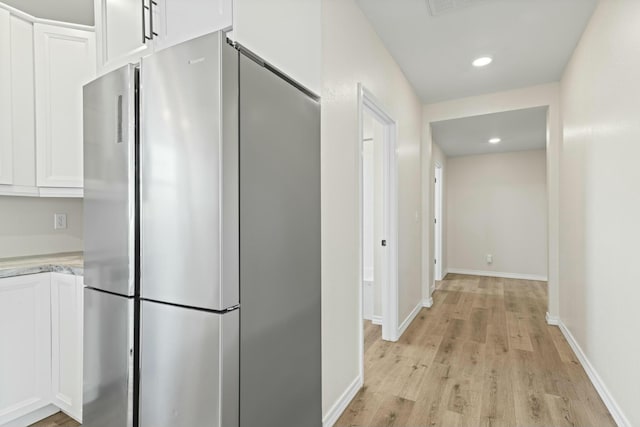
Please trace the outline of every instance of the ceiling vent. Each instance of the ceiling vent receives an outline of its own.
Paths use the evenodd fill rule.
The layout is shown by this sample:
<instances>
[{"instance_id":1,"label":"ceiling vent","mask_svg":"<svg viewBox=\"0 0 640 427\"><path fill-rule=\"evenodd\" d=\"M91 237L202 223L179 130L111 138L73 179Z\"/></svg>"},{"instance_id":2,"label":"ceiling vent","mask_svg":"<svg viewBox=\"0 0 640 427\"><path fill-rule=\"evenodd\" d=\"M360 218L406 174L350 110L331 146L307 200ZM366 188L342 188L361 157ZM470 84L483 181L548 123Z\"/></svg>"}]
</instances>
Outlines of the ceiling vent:
<instances>
[{"instance_id":1,"label":"ceiling vent","mask_svg":"<svg viewBox=\"0 0 640 427\"><path fill-rule=\"evenodd\" d=\"M438 16L445 13L449 12L471 5L487 2L489 0L427 0L430 12L432 16Z\"/></svg>"}]
</instances>

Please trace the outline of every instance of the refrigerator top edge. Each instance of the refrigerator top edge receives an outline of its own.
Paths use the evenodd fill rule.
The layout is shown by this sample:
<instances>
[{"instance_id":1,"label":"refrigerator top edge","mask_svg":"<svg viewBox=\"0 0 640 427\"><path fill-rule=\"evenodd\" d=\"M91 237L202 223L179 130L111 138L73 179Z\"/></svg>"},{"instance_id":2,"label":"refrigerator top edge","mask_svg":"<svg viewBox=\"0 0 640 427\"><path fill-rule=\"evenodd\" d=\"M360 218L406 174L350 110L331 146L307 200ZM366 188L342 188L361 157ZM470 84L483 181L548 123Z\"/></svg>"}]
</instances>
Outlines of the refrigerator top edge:
<instances>
[{"instance_id":1,"label":"refrigerator top edge","mask_svg":"<svg viewBox=\"0 0 640 427\"><path fill-rule=\"evenodd\" d=\"M228 39L229 43L237 49L242 54L260 65L264 67L302 92L314 101L319 102L321 101L321 96L317 94L313 91L300 83L279 68L273 65L240 43L238 42L234 42Z\"/></svg>"}]
</instances>

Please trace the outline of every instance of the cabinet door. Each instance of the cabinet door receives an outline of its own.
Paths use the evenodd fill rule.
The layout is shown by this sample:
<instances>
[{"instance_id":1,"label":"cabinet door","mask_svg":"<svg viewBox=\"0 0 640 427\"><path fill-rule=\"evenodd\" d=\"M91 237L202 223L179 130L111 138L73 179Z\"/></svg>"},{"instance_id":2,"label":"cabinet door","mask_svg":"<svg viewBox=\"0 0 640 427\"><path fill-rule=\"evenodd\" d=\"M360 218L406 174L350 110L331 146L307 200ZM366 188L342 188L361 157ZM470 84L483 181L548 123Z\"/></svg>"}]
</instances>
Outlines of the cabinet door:
<instances>
[{"instance_id":1,"label":"cabinet door","mask_svg":"<svg viewBox=\"0 0 640 427\"><path fill-rule=\"evenodd\" d=\"M13 161L12 146L13 148L12 133L11 106L11 32L10 25L11 17L8 11L0 9L0 184L12 184L13 172L12 167Z\"/></svg>"},{"instance_id":2,"label":"cabinet door","mask_svg":"<svg viewBox=\"0 0 640 427\"><path fill-rule=\"evenodd\" d=\"M42 187L62 187L81 188L83 184L82 95L82 86L95 77L95 45L93 32L34 23L36 122L36 142L37 186Z\"/></svg>"},{"instance_id":3,"label":"cabinet door","mask_svg":"<svg viewBox=\"0 0 640 427\"><path fill-rule=\"evenodd\" d=\"M156 0L157 15L155 15L153 29L158 34L154 37L155 49L159 50L218 30L230 29L232 25L232 0Z\"/></svg>"},{"instance_id":4,"label":"cabinet door","mask_svg":"<svg viewBox=\"0 0 640 427\"><path fill-rule=\"evenodd\" d=\"M80 422L81 419L82 405L81 401L82 391L82 288L74 275L51 273L51 313L52 351L51 355L53 403Z\"/></svg>"},{"instance_id":5,"label":"cabinet door","mask_svg":"<svg viewBox=\"0 0 640 427\"><path fill-rule=\"evenodd\" d=\"M50 403L51 376L50 293L50 274L30 275L0 279L0 369L0 425L23 416Z\"/></svg>"},{"instance_id":6,"label":"cabinet door","mask_svg":"<svg viewBox=\"0 0 640 427\"><path fill-rule=\"evenodd\" d=\"M137 62L140 57L151 53L153 47L145 35L150 38L150 31L149 12L144 8L149 6L150 0L95 0L95 17L99 70L99 75L133 62Z\"/></svg>"}]
</instances>

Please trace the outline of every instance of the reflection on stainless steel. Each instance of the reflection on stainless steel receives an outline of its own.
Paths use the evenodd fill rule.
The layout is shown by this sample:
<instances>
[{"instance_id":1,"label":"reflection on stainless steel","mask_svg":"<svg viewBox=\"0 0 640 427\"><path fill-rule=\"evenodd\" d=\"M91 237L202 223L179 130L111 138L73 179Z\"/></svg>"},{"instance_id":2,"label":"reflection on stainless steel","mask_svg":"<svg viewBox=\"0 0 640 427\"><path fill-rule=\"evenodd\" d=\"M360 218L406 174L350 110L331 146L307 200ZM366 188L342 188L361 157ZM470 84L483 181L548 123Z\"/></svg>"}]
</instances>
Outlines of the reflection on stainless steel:
<instances>
[{"instance_id":1,"label":"reflection on stainless steel","mask_svg":"<svg viewBox=\"0 0 640 427\"><path fill-rule=\"evenodd\" d=\"M85 173L84 196L84 279L86 285L122 295L134 296L134 276L135 166L134 71L133 66L125 66L84 86L84 167ZM121 106L121 121L118 112L119 99L124 99Z\"/></svg>"},{"instance_id":2,"label":"reflection on stainless steel","mask_svg":"<svg viewBox=\"0 0 640 427\"><path fill-rule=\"evenodd\" d=\"M227 44L224 33L219 31L143 57L139 72L134 66L123 67L85 86L85 230L86 260L84 374L84 425L91 427L146 427L183 426L240 427L321 426L320 327L320 114L319 102L280 73L245 50Z\"/></svg>"},{"instance_id":3,"label":"reflection on stainless steel","mask_svg":"<svg viewBox=\"0 0 640 427\"><path fill-rule=\"evenodd\" d=\"M141 225L141 294L143 298L183 305L219 310L238 304L238 205L237 110L231 107L237 104L237 60L226 61L223 69L221 60L237 53L226 41L223 33L216 33L174 47L143 59L141 67L142 82L141 97Z\"/></svg>"},{"instance_id":4,"label":"reflection on stainless steel","mask_svg":"<svg viewBox=\"0 0 640 427\"><path fill-rule=\"evenodd\" d=\"M241 427L280 427L284 424L299 427L321 427L320 267L320 104L242 54L240 60L241 172L240 181L241 271L241 364Z\"/></svg>"},{"instance_id":5,"label":"reflection on stainless steel","mask_svg":"<svg viewBox=\"0 0 640 427\"><path fill-rule=\"evenodd\" d=\"M239 315L238 310L222 314L159 303L143 301L141 308L141 344L140 427L206 426L217 427L238 426L238 340Z\"/></svg>"},{"instance_id":6,"label":"reflection on stainless steel","mask_svg":"<svg viewBox=\"0 0 640 427\"><path fill-rule=\"evenodd\" d=\"M134 299L114 295L88 288L84 288L84 307L85 319L84 323L83 378L83 427L132 427L133 409L133 356L132 352L134 345Z\"/></svg>"}]
</instances>

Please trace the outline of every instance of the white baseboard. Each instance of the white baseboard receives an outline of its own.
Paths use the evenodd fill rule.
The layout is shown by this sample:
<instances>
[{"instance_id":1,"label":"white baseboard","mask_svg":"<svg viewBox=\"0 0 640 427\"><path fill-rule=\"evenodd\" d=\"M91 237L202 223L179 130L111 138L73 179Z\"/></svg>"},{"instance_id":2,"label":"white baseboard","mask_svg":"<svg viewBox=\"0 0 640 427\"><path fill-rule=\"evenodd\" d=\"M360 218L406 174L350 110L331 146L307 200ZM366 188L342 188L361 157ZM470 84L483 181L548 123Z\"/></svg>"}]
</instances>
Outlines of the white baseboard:
<instances>
[{"instance_id":1,"label":"white baseboard","mask_svg":"<svg viewBox=\"0 0 640 427\"><path fill-rule=\"evenodd\" d=\"M556 319L558 325L565 338L573 350L592 383L614 419L618 427L631 427L630 421L624 414L621 409L615 401L613 397L595 369L590 362L578 343L575 339L570 331L560 319ZM549 322L549 318L546 320Z\"/></svg>"},{"instance_id":2,"label":"white baseboard","mask_svg":"<svg viewBox=\"0 0 640 427\"><path fill-rule=\"evenodd\" d=\"M556 326L559 325L559 319L557 316L553 316L548 312L546 312L545 318L546 320L548 325L552 325Z\"/></svg>"},{"instance_id":3,"label":"white baseboard","mask_svg":"<svg viewBox=\"0 0 640 427\"><path fill-rule=\"evenodd\" d=\"M433 301L432 297L426 297L428 298L424 298L422 302L422 307L424 307L429 308L433 306Z\"/></svg>"},{"instance_id":4,"label":"white baseboard","mask_svg":"<svg viewBox=\"0 0 640 427\"><path fill-rule=\"evenodd\" d=\"M529 274L511 273L491 271L478 270L474 270L455 268L449 268L448 273L492 277L515 279L529 280L538 281L546 281L549 279L545 276L535 275Z\"/></svg>"},{"instance_id":5,"label":"white baseboard","mask_svg":"<svg viewBox=\"0 0 640 427\"><path fill-rule=\"evenodd\" d=\"M403 322L399 325L394 341L397 341L402 335L418 314L423 307L423 303L424 302L420 301Z\"/></svg>"},{"instance_id":6,"label":"white baseboard","mask_svg":"<svg viewBox=\"0 0 640 427\"><path fill-rule=\"evenodd\" d=\"M371 318L372 323L376 325L382 325L382 316L377 315L373 315Z\"/></svg>"},{"instance_id":7,"label":"white baseboard","mask_svg":"<svg viewBox=\"0 0 640 427\"><path fill-rule=\"evenodd\" d=\"M52 404L50 404L41 408L31 412L21 417L8 422L2 425L2 427L23 427L28 426L59 412L61 412L59 408Z\"/></svg>"},{"instance_id":8,"label":"white baseboard","mask_svg":"<svg viewBox=\"0 0 640 427\"><path fill-rule=\"evenodd\" d=\"M323 427L333 427L342 414L361 388L363 385L363 376L358 376L349 386L332 406L328 412L323 418Z\"/></svg>"}]
</instances>

